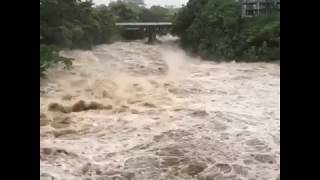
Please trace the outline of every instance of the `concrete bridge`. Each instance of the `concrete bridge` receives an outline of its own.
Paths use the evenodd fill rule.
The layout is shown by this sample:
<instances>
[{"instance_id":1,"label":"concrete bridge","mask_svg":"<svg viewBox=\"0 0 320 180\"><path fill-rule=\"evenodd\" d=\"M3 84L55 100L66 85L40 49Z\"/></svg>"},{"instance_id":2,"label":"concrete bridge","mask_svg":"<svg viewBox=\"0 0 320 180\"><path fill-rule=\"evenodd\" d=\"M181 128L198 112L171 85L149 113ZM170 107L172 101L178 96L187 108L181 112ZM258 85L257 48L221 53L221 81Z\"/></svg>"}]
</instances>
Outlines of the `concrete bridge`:
<instances>
[{"instance_id":1,"label":"concrete bridge","mask_svg":"<svg viewBox=\"0 0 320 180\"><path fill-rule=\"evenodd\" d=\"M156 39L156 34L160 32L162 30L166 30L170 29L173 25L173 23L169 22L122 22L120 23L116 23L116 26L121 27L127 30L142 30L147 32L148 36L148 43L153 43Z\"/></svg>"}]
</instances>

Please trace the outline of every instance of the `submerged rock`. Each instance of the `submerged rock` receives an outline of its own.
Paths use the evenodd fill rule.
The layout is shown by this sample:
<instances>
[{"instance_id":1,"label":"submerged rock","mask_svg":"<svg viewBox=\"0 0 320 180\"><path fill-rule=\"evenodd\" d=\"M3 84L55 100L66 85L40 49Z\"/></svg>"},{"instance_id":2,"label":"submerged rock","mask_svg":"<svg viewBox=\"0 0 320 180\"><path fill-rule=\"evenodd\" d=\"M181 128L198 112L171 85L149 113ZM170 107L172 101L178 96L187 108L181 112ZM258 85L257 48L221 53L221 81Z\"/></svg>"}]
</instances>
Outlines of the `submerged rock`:
<instances>
[{"instance_id":1,"label":"submerged rock","mask_svg":"<svg viewBox=\"0 0 320 180\"><path fill-rule=\"evenodd\" d=\"M254 159L259 162L263 163L267 163L271 164L276 163L276 160L274 156L266 154L256 154L255 156L254 154Z\"/></svg>"},{"instance_id":2,"label":"submerged rock","mask_svg":"<svg viewBox=\"0 0 320 180\"><path fill-rule=\"evenodd\" d=\"M157 106L155 104L147 102L146 102L142 104L144 107L152 108L156 108Z\"/></svg>"},{"instance_id":3,"label":"submerged rock","mask_svg":"<svg viewBox=\"0 0 320 180\"><path fill-rule=\"evenodd\" d=\"M49 125L51 121L47 116L46 114L40 113L40 126L45 126Z\"/></svg>"},{"instance_id":4,"label":"submerged rock","mask_svg":"<svg viewBox=\"0 0 320 180\"><path fill-rule=\"evenodd\" d=\"M51 131L52 134L57 138L68 135L72 134L76 134L79 133L75 130L71 129L65 129L61 130Z\"/></svg>"},{"instance_id":5,"label":"submerged rock","mask_svg":"<svg viewBox=\"0 0 320 180\"><path fill-rule=\"evenodd\" d=\"M201 118L205 117L209 115L206 111L202 110L196 110L195 112L191 113L191 115L197 117L201 117Z\"/></svg>"},{"instance_id":6,"label":"submerged rock","mask_svg":"<svg viewBox=\"0 0 320 180\"><path fill-rule=\"evenodd\" d=\"M72 112L79 112L83 111L87 109L87 105L86 105L85 101L81 100L77 102L71 106Z\"/></svg>"},{"instance_id":7,"label":"submerged rock","mask_svg":"<svg viewBox=\"0 0 320 180\"><path fill-rule=\"evenodd\" d=\"M69 113L70 111L70 109L66 108L62 105L58 103L50 103L48 107L49 112L50 111L57 112Z\"/></svg>"},{"instance_id":8,"label":"submerged rock","mask_svg":"<svg viewBox=\"0 0 320 180\"><path fill-rule=\"evenodd\" d=\"M191 164L187 165L188 166L183 169L182 170L183 173L186 173L191 176L194 176L205 170L207 167L206 163L200 162L192 162Z\"/></svg>"},{"instance_id":9,"label":"submerged rock","mask_svg":"<svg viewBox=\"0 0 320 180\"><path fill-rule=\"evenodd\" d=\"M66 113L76 112L80 112L90 110L109 110L113 108L113 106L111 105L104 105L100 103L93 101L89 103L82 100L79 100L72 105L70 106L64 106L58 103L53 103L49 104L48 110L50 111Z\"/></svg>"},{"instance_id":10,"label":"submerged rock","mask_svg":"<svg viewBox=\"0 0 320 180\"><path fill-rule=\"evenodd\" d=\"M52 123L51 124L52 127L56 129L65 128L66 128L70 126L72 122L68 116L59 116L54 118Z\"/></svg>"}]
</instances>

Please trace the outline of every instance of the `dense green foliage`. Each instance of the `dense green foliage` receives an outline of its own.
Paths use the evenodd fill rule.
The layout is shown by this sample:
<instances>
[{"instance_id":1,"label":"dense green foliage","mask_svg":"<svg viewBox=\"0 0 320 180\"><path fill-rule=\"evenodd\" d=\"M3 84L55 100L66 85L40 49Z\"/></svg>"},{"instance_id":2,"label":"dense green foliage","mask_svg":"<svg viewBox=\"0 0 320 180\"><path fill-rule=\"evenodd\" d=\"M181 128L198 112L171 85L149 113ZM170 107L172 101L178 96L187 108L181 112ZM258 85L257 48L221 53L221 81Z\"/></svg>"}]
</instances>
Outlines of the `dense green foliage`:
<instances>
[{"instance_id":1,"label":"dense green foliage","mask_svg":"<svg viewBox=\"0 0 320 180\"><path fill-rule=\"evenodd\" d=\"M279 60L280 58L280 13L274 13L269 16L264 16L256 17L251 20L247 19L243 22L243 27L240 39L244 42L246 42L242 47L243 54L241 54L243 58L256 60L260 59L265 60Z\"/></svg>"},{"instance_id":2,"label":"dense green foliage","mask_svg":"<svg viewBox=\"0 0 320 180\"><path fill-rule=\"evenodd\" d=\"M91 1L69 0L40 0L40 37L41 35L40 44L40 74L43 74L46 68L55 63L61 61L66 63L66 61L57 54L58 49L63 48L91 48L93 45L110 41L115 31L114 20L107 6L100 6L93 8L93 4Z\"/></svg>"},{"instance_id":3,"label":"dense green foliage","mask_svg":"<svg viewBox=\"0 0 320 180\"><path fill-rule=\"evenodd\" d=\"M66 58L59 56L58 51L60 49L54 46L42 45L40 45L40 76L42 76L44 75L44 71L49 67L54 64L60 63L64 63L66 68L69 68L72 64L72 63L71 59Z\"/></svg>"},{"instance_id":4,"label":"dense green foliage","mask_svg":"<svg viewBox=\"0 0 320 180\"><path fill-rule=\"evenodd\" d=\"M43 43L48 44L54 44L62 47L69 48L89 48L93 45L99 43L105 42L109 40L114 30L114 23L111 14L106 6L101 6L97 8L92 7L93 3L90 1L68 0L40 0L40 34L43 38Z\"/></svg>"},{"instance_id":5,"label":"dense green foliage","mask_svg":"<svg viewBox=\"0 0 320 180\"><path fill-rule=\"evenodd\" d=\"M241 18L241 8L239 2L232 0L190 0L188 3L178 14L175 21L176 25L173 32L181 37L182 46L190 50L194 53L198 54L205 58L214 59L226 59L249 60L273 60L280 59L280 19L279 12L273 12L272 14L264 15L252 18Z\"/></svg>"}]
</instances>

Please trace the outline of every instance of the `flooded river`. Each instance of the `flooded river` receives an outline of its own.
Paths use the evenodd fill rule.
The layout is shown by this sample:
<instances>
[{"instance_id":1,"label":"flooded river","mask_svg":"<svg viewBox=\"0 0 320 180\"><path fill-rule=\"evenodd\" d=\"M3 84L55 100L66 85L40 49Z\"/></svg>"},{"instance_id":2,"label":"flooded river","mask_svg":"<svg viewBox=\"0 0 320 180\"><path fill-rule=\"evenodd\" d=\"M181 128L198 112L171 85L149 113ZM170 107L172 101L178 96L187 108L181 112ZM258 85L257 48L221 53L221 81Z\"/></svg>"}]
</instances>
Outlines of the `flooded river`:
<instances>
[{"instance_id":1,"label":"flooded river","mask_svg":"<svg viewBox=\"0 0 320 180\"><path fill-rule=\"evenodd\" d=\"M190 57L171 42L175 37L167 36L161 38L164 43L156 45L145 45L143 41L121 42L98 46L90 51L66 51L61 53L65 56L74 58L72 69L68 70L59 67L55 67L48 70L46 79L41 79L40 112L40 179L75 180L269 180L280 180L280 66L272 63L217 63Z\"/></svg>"}]
</instances>

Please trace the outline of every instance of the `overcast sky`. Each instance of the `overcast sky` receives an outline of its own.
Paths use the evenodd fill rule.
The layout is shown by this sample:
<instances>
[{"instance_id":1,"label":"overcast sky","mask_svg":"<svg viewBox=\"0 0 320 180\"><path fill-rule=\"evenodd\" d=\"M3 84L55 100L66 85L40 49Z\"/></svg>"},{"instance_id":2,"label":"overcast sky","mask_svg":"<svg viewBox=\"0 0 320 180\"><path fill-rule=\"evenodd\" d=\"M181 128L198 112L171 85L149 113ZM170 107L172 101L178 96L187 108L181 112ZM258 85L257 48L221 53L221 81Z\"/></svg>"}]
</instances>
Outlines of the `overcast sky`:
<instances>
[{"instance_id":1,"label":"overcast sky","mask_svg":"<svg viewBox=\"0 0 320 180\"><path fill-rule=\"evenodd\" d=\"M149 7L153 5L162 5L160 6L168 5L172 5L176 6L181 7L182 4L186 5L185 4L189 1L187 0L144 0L144 1L148 8ZM117 1L115 0L94 0L92 1L96 4L107 4L111 1Z\"/></svg>"}]
</instances>

